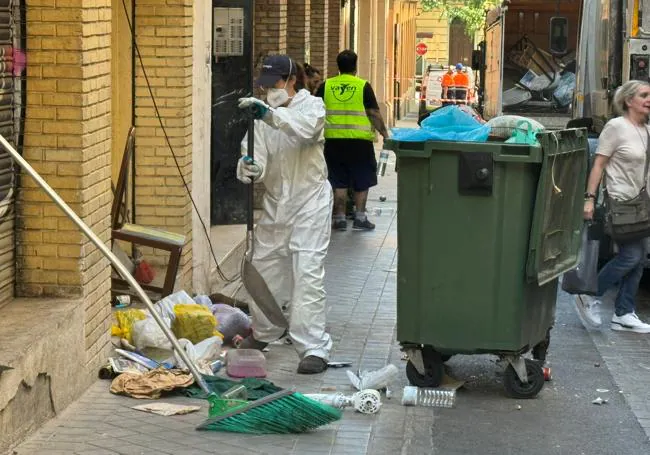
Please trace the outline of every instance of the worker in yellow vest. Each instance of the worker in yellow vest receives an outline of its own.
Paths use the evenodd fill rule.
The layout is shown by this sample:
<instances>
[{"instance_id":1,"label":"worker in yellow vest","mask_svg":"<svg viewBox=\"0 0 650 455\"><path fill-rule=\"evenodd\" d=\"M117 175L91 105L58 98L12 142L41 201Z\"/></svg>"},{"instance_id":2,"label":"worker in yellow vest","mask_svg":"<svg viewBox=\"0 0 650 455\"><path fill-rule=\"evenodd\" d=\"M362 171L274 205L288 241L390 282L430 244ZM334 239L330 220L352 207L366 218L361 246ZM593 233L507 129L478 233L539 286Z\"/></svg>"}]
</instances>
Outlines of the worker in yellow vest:
<instances>
[{"instance_id":1,"label":"worker in yellow vest","mask_svg":"<svg viewBox=\"0 0 650 455\"><path fill-rule=\"evenodd\" d=\"M339 76L328 78L315 94L324 99L326 113L324 154L327 164L330 183L334 189L334 211L333 228L337 230L347 230L347 224L345 212L348 187L354 190L355 214L353 230L371 230L375 228L374 224L368 220L366 213L366 204L369 188L377 184L377 164L374 147L375 131L379 132L385 140L390 136L381 116L376 98L371 86L368 82L356 76L358 55L350 50L344 50L337 57Z\"/></svg>"}]
</instances>

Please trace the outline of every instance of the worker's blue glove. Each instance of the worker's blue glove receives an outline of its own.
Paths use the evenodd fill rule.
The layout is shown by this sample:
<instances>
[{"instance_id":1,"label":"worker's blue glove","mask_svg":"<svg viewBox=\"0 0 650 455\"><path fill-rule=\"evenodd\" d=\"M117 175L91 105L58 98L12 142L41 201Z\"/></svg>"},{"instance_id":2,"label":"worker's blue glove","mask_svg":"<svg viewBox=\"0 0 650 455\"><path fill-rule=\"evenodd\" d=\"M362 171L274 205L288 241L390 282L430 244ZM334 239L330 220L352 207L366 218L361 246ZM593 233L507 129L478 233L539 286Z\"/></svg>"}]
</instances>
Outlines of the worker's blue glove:
<instances>
[{"instance_id":1,"label":"worker's blue glove","mask_svg":"<svg viewBox=\"0 0 650 455\"><path fill-rule=\"evenodd\" d=\"M244 98L240 98L238 107L241 109L251 109L253 113L254 119L263 119L268 113L270 107L263 101L253 97L248 97Z\"/></svg>"},{"instance_id":2,"label":"worker's blue glove","mask_svg":"<svg viewBox=\"0 0 650 455\"><path fill-rule=\"evenodd\" d=\"M248 156L244 156L238 161L237 168L237 179L246 184L249 184L256 180L260 178L263 172L263 166L260 164L254 161Z\"/></svg>"}]
</instances>

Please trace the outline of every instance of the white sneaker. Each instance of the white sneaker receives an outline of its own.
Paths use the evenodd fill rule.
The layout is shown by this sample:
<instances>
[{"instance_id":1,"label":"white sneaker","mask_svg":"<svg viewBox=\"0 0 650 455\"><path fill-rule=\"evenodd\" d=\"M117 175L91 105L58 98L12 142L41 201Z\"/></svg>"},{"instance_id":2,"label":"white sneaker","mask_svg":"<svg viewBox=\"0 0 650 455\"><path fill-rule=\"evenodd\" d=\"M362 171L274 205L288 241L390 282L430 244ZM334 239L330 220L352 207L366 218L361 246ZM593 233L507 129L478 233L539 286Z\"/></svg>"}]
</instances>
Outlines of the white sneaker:
<instances>
[{"instance_id":1,"label":"white sneaker","mask_svg":"<svg viewBox=\"0 0 650 455\"><path fill-rule=\"evenodd\" d=\"M628 313L622 316L618 316L614 315L611 322L611 329L618 331L626 331L638 333L650 333L650 324L647 324L641 321L633 311L632 313Z\"/></svg>"},{"instance_id":2,"label":"white sneaker","mask_svg":"<svg viewBox=\"0 0 650 455\"><path fill-rule=\"evenodd\" d=\"M576 295L575 301L578 312L581 317L582 321L593 327L598 328L603 324L599 313L598 306L602 303L598 300L588 295Z\"/></svg>"}]
</instances>

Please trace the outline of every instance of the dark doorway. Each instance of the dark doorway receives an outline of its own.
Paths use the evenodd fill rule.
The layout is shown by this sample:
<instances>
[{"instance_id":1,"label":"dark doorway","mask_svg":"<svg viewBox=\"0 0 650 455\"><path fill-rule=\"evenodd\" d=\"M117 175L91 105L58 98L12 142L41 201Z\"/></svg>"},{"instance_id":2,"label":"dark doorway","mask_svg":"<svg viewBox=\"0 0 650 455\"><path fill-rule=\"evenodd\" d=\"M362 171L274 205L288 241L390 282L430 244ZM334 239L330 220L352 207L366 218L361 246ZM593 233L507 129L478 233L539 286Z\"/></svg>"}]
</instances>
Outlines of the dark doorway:
<instances>
[{"instance_id":1,"label":"dark doorway","mask_svg":"<svg viewBox=\"0 0 650 455\"><path fill-rule=\"evenodd\" d=\"M252 94L252 38L253 8L254 0L213 0L213 42L212 79L211 174L211 224L243 224L246 220L246 200L247 188L236 179L236 170L237 162L241 156L241 142L247 130L248 120L244 112L239 109L237 99Z\"/></svg>"},{"instance_id":2,"label":"dark doorway","mask_svg":"<svg viewBox=\"0 0 650 455\"><path fill-rule=\"evenodd\" d=\"M450 25L449 32L449 64L454 65L461 62L464 66L470 66L474 42L473 37L467 34L464 21L458 18L454 18Z\"/></svg>"}]
</instances>

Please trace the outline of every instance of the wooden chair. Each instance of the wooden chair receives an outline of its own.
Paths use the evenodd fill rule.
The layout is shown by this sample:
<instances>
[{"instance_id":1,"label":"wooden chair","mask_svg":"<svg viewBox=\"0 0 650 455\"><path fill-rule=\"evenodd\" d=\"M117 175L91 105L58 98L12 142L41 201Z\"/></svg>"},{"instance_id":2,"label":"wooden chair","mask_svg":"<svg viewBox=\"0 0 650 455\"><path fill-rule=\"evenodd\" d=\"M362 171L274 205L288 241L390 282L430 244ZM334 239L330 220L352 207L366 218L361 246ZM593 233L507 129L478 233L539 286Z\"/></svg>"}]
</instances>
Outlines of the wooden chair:
<instances>
[{"instance_id":1,"label":"wooden chair","mask_svg":"<svg viewBox=\"0 0 650 455\"><path fill-rule=\"evenodd\" d=\"M182 252L185 242L185 235L123 222L120 208L123 203L126 193L129 166L133 153L135 141L135 127L130 127L119 173L111 211L112 223L112 241L122 240L133 245L147 246L170 252L170 257L162 287L144 284L140 284L143 289L161 294L161 299L173 292L174 286ZM112 279L113 286L118 285L127 286L127 282L118 276Z\"/></svg>"}]
</instances>

